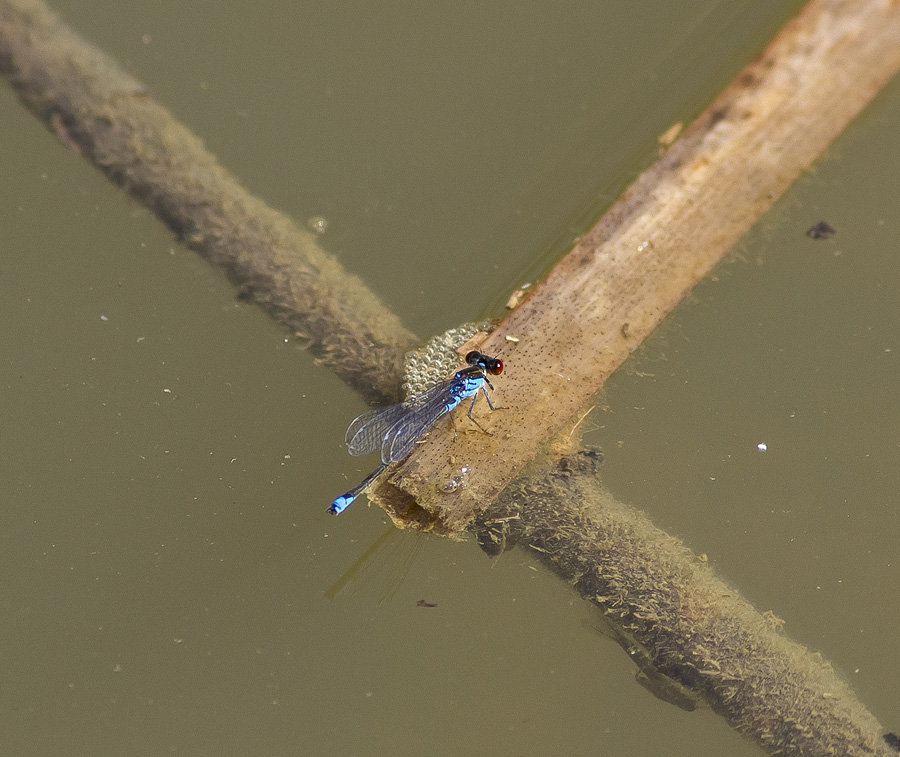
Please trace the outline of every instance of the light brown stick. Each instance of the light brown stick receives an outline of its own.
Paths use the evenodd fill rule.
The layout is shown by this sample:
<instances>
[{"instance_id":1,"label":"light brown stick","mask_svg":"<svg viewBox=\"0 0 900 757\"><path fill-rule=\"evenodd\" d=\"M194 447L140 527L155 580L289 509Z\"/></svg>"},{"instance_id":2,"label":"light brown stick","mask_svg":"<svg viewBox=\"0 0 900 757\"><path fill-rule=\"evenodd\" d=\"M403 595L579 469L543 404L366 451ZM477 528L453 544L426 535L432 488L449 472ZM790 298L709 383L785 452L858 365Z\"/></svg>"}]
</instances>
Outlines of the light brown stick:
<instances>
[{"instance_id":1,"label":"light brown stick","mask_svg":"<svg viewBox=\"0 0 900 757\"><path fill-rule=\"evenodd\" d=\"M440 532L458 532L513 479L655 327L817 157L900 68L900 4L886 0L813 0L775 39L625 194L481 348L489 354L502 349L508 370L495 382L494 401L508 409L478 418L494 435L470 434L453 438L437 429L391 480L375 490L376 499L391 512L408 513L411 502L418 502L420 522ZM468 469L465 487L447 485L459 476L460 459ZM508 334L520 339L514 346L503 341Z\"/></svg>"}]
</instances>

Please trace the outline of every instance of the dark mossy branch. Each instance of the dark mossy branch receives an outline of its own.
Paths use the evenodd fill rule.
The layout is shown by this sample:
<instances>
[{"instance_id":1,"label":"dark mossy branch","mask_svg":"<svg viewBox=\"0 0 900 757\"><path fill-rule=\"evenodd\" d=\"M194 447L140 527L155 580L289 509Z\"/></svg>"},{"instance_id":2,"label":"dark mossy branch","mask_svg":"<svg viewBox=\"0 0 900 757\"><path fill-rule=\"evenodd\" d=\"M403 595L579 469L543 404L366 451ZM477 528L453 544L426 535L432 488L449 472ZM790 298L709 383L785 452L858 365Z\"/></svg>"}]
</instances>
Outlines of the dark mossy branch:
<instances>
[{"instance_id":1,"label":"dark mossy branch","mask_svg":"<svg viewBox=\"0 0 900 757\"><path fill-rule=\"evenodd\" d=\"M246 191L207 151L201 142L152 97L147 87L122 70L117 63L73 33L43 3L26 0L0 1L0 69L23 101L64 143L103 171L114 182L153 211L183 243L223 270L243 298L255 302L305 341L313 355L364 396L382 402L399 400L403 352L415 343L415 338L358 278L346 272L334 258L319 247L314 236Z\"/></svg>"},{"instance_id":2,"label":"dark mossy branch","mask_svg":"<svg viewBox=\"0 0 900 757\"><path fill-rule=\"evenodd\" d=\"M892 755L880 725L823 658L788 638L782 631L783 622L770 613L759 613L734 589L715 576L706 561L693 554L683 543L655 527L645 515L616 501L600 484L600 453L590 449L561 457L553 466L534 465L505 490L489 510L482 512L474 530L486 551L497 553L516 544L527 550L600 610L606 631L619 642L638 666L638 680L661 698L688 710L707 705L772 755Z\"/></svg>"}]
</instances>

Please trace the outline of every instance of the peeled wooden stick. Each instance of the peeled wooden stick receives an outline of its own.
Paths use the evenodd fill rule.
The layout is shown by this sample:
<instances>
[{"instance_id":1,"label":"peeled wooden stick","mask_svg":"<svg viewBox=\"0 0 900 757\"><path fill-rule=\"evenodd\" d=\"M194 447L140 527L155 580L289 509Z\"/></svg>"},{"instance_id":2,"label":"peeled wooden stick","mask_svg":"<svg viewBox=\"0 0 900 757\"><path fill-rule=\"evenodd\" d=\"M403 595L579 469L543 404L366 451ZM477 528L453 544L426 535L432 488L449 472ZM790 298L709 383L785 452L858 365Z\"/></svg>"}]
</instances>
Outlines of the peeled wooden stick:
<instances>
[{"instance_id":1,"label":"peeled wooden stick","mask_svg":"<svg viewBox=\"0 0 900 757\"><path fill-rule=\"evenodd\" d=\"M507 370L495 383L494 401L508 409L478 418L493 433L452 436L435 430L394 477L374 491L379 504L403 517L415 503L423 509L414 511L421 525L440 532L459 532L474 518L601 387L603 382L850 122L900 67L900 3L883 0L813 0L633 185L480 348L491 355L501 350ZM462 460L466 462L466 486L454 486Z\"/></svg>"}]
</instances>

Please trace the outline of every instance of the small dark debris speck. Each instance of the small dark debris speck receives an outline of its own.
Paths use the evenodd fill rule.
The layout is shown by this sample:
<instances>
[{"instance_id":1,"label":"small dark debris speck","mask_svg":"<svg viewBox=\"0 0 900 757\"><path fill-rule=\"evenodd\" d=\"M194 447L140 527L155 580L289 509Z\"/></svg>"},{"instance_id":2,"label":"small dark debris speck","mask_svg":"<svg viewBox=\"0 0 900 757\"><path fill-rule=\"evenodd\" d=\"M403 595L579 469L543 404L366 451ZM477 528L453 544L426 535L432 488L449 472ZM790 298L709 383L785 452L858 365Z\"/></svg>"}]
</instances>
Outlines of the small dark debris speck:
<instances>
[{"instance_id":1,"label":"small dark debris speck","mask_svg":"<svg viewBox=\"0 0 900 757\"><path fill-rule=\"evenodd\" d=\"M825 221L821 221L814 225L807 230L806 235L813 239L828 239L836 234L836 229Z\"/></svg>"},{"instance_id":2,"label":"small dark debris speck","mask_svg":"<svg viewBox=\"0 0 900 757\"><path fill-rule=\"evenodd\" d=\"M419 599L416 604L420 607L433 608L437 606L436 604L430 603L423 599Z\"/></svg>"}]
</instances>

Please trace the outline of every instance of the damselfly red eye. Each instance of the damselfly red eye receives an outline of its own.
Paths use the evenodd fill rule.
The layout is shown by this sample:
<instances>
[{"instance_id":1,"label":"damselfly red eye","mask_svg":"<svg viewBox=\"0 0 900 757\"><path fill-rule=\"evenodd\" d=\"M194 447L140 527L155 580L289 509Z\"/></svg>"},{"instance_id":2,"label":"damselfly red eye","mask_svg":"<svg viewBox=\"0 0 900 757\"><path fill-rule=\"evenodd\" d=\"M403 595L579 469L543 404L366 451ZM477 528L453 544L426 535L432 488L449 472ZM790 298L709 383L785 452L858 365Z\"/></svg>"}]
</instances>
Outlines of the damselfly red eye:
<instances>
[{"instance_id":1,"label":"damselfly red eye","mask_svg":"<svg viewBox=\"0 0 900 757\"><path fill-rule=\"evenodd\" d=\"M474 366L479 366L492 375L499 375L503 370L504 366L502 360L487 355L473 350L466 355L466 362Z\"/></svg>"}]
</instances>

